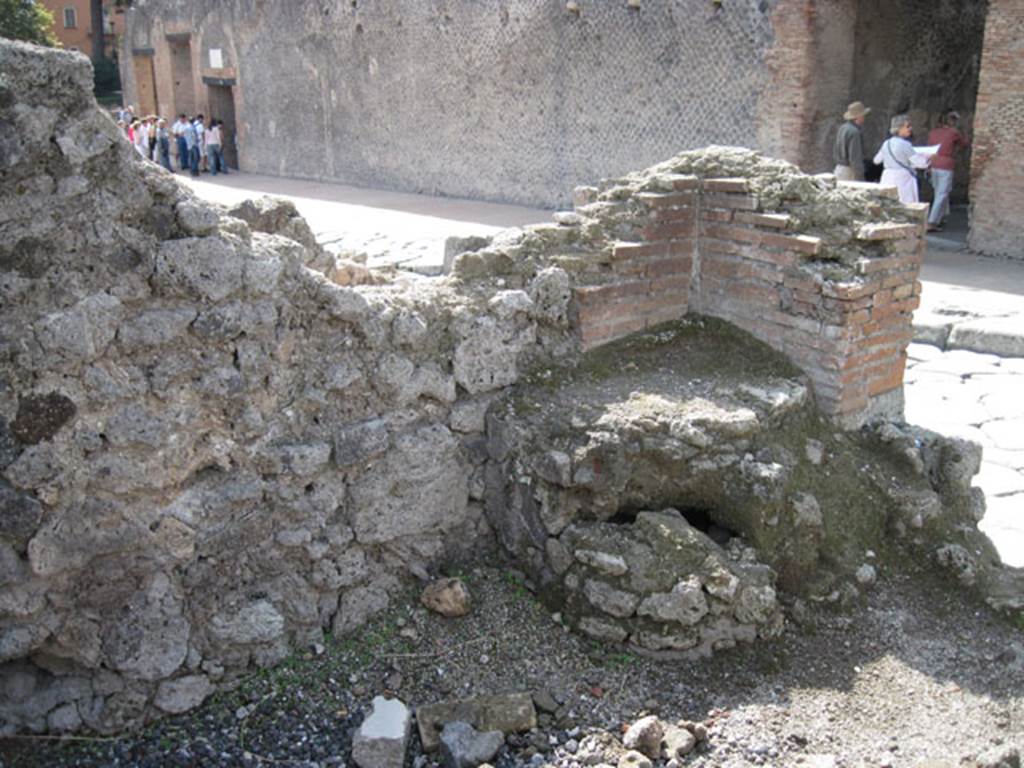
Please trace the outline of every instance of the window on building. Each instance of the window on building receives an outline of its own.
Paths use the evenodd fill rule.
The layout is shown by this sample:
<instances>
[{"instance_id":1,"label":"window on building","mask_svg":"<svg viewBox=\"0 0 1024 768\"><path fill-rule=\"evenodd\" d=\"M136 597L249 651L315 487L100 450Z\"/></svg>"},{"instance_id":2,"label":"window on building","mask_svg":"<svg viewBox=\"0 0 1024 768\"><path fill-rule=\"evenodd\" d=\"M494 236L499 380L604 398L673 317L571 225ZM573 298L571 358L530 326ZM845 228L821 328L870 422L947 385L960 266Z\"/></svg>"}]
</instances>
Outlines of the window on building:
<instances>
[{"instance_id":1,"label":"window on building","mask_svg":"<svg viewBox=\"0 0 1024 768\"><path fill-rule=\"evenodd\" d=\"M64 9L64 28L69 29L77 28L77 18L76 9L72 7L68 7Z\"/></svg>"}]
</instances>

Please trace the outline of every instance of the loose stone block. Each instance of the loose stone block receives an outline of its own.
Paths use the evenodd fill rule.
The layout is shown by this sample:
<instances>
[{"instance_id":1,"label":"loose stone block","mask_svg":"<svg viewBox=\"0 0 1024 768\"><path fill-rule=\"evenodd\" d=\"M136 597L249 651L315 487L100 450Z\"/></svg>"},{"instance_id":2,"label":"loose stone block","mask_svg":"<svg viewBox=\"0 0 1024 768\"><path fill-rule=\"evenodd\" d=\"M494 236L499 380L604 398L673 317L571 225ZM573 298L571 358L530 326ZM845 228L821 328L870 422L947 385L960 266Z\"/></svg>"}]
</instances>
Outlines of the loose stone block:
<instances>
[{"instance_id":1,"label":"loose stone block","mask_svg":"<svg viewBox=\"0 0 1024 768\"><path fill-rule=\"evenodd\" d=\"M418 707L416 713L418 728L424 751L430 752L438 748L441 731L446 723L458 721L468 723L478 731L499 731L505 734L529 731L537 725L533 700L528 692L496 696L486 696L442 702Z\"/></svg>"},{"instance_id":2,"label":"loose stone block","mask_svg":"<svg viewBox=\"0 0 1024 768\"><path fill-rule=\"evenodd\" d=\"M353 738L352 758L359 768L400 768L404 766L407 744L411 731L411 713L407 706L398 699L388 699L378 695L372 701L372 710L356 732Z\"/></svg>"}]
</instances>

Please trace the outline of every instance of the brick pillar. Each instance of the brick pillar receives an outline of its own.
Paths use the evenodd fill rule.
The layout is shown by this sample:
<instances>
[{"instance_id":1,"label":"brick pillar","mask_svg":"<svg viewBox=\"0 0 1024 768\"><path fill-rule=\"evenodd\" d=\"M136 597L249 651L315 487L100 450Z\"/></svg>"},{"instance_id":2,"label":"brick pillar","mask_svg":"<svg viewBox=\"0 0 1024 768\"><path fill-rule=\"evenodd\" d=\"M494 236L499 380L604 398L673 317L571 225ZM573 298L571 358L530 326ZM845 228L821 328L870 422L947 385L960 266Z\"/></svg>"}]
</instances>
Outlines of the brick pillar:
<instances>
[{"instance_id":1,"label":"brick pillar","mask_svg":"<svg viewBox=\"0 0 1024 768\"><path fill-rule=\"evenodd\" d=\"M982 54L977 109L975 114L970 189L971 208L969 244L972 250L1024 259L1024 3L1019 0L990 0Z\"/></svg>"},{"instance_id":2,"label":"brick pillar","mask_svg":"<svg viewBox=\"0 0 1024 768\"><path fill-rule=\"evenodd\" d=\"M781 158L798 165L810 154L810 134L815 111L814 98L815 0L781 0L771 13L771 22L776 40L765 58L770 77L769 85L762 93L758 106L758 140L761 151L770 156Z\"/></svg>"}]
</instances>

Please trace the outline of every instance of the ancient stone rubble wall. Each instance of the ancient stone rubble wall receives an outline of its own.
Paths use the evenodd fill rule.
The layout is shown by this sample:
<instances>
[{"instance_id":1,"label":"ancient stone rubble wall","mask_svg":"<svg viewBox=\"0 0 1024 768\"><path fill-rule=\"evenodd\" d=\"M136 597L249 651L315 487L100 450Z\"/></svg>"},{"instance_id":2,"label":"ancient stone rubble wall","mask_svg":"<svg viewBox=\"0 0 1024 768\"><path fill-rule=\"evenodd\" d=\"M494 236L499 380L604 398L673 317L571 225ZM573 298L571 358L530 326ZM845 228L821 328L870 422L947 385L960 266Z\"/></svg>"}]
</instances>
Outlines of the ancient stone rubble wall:
<instances>
[{"instance_id":1,"label":"ancient stone rubble wall","mask_svg":"<svg viewBox=\"0 0 1024 768\"><path fill-rule=\"evenodd\" d=\"M295 646L352 629L385 605L399 575L420 574L488 538L480 506L483 416L489 393L513 383L528 359L566 353L568 284L546 274L533 281L535 292L458 289L453 283L417 281L356 289L339 287L303 265L321 255L300 243L309 230L288 217L238 209L253 225L200 203L171 176L139 160L91 98L91 71L85 57L4 43L0 49L4 135L0 202L2 319L0 421L2 522L0 658L4 663L0 714L8 729L121 729L149 713L182 711L252 665L271 665Z\"/></svg>"},{"instance_id":2,"label":"ancient stone rubble wall","mask_svg":"<svg viewBox=\"0 0 1024 768\"><path fill-rule=\"evenodd\" d=\"M1004 609L1024 603L1020 577L998 568L992 546L975 528L984 511L984 496L969 484L980 463L980 447L888 422L878 429L843 433L816 414L804 379L793 366L731 326L707 317L662 325L590 353L572 371L538 371L488 411L487 515L502 544L541 586L540 595L566 624L600 640L628 643L640 653L694 659L742 641L774 636L781 628L781 601L799 596L832 601L854 598L909 548L952 569L959 580Z\"/></svg>"},{"instance_id":3,"label":"ancient stone rubble wall","mask_svg":"<svg viewBox=\"0 0 1024 768\"><path fill-rule=\"evenodd\" d=\"M896 264L898 240L856 239L870 218L887 227L917 215L857 191L840 190L749 153L711 149L606 185L593 202L544 226L506 233L456 259L453 276L437 280L368 273L330 262L288 204L244 204L228 212L200 202L171 175L139 158L92 99L90 65L83 56L0 41L0 376L0 712L4 731L118 730L163 713L183 712L255 667L273 664L293 648L355 628L386 605L401 577L421 576L494 540L495 511L484 508L491 455L485 413L526 374L577 360L582 349L688 311L684 282L657 283L680 275L678 258L688 259L691 303L702 276L699 228L694 255L647 259L620 244L665 243L679 239L676 227L703 227L699 213L669 210L689 223L659 219L658 197L700 189L700 196L758 197L758 213L791 216L786 244L820 238L819 254L782 272L820 276L821 286L874 286L871 264ZM644 323L606 324L585 297L619 283L659 295L638 304ZM988 584L988 550L971 545L945 558L977 584ZM932 497L916 530L971 530L962 503L952 517ZM738 177L747 168L746 192L727 192L706 180ZM851 336L839 359L855 359L864 336ZM778 242L758 233L763 250Z\"/></svg>"}]
</instances>

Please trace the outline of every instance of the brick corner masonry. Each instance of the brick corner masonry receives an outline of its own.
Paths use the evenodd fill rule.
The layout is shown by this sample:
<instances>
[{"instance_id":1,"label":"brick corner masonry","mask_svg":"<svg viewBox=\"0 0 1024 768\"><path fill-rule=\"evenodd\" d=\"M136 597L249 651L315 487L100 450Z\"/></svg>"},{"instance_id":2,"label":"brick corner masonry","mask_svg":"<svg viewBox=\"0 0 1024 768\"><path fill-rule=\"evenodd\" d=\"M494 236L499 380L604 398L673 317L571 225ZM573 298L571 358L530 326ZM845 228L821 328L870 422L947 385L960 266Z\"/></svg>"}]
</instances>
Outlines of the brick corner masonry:
<instances>
[{"instance_id":1,"label":"brick corner masonry","mask_svg":"<svg viewBox=\"0 0 1024 768\"><path fill-rule=\"evenodd\" d=\"M913 338L912 315L920 301L919 271L925 249L923 207L899 205L882 187L838 184L829 176L806 177L790 165L778 176L779 163L748 151L730 150L716 164L727 167L739 152L746 176L678 172L723 151L714 148L685 154L639 175L574 190L576 217L571 223L586 233L598 226L606 237L596 243L591 235L586 252L552 258L572 274L576 329L584 349L592 349L644 329L691 314L711 315L731 322L786 355L808 375L822 411L846 426L856 426L877 415L896 416L902 413L902 388L907 346ZM794 195L778 194L779 184L803 190Z\"/></svg>"}]
</instances>

